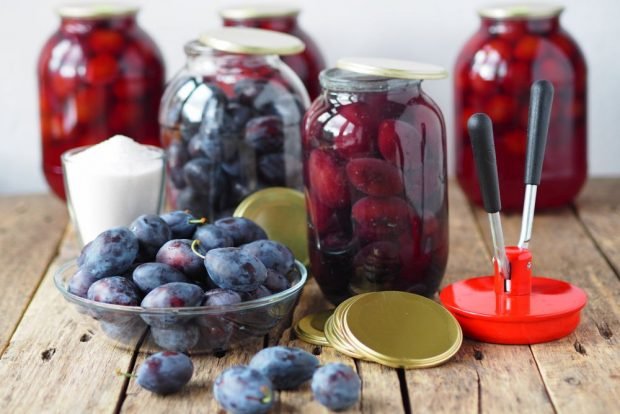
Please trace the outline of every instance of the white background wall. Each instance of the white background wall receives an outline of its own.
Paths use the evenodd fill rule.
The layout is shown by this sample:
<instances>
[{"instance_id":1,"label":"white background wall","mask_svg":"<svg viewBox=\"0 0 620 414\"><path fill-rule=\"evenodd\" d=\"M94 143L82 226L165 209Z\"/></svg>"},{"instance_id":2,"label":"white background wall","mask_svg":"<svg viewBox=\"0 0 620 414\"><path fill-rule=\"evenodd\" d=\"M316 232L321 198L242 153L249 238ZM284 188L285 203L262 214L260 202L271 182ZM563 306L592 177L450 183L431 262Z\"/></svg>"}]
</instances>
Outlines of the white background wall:
<instances>
[{"instance_id":1,"label":"white background wall","mask_svg":"<svg viewBox=\"0 0 620 414\"><path fill-rule=\"evenodd\" d=\"M300 19L301 26L318 42L331 66L340 55L359 55L401 58L439 64L451 70L458 52L465 41L478 28L479 20L475 11L479 6L489 4L488 0L439 0L431 1L409 0L296 0L303 10ZM35 67L38 54L44 42L58 26L59 20L52 9L63 0L2 0L0 11L0 175L0 193L21 193L47 191L40 165L41 161ZM564 26L576 39L584 51L589 67L589 158L591 175L620 175L620 0L563 0L566 10L561 20ZM204 30L221 25L216 10L240 1L206 0L142 1L142 11L139 16L139 24L156 40L164 55L169 79L184 63L183 44ZM446 118L450 148L452 135L452 79L426 82L425 88L438 102Z\"/></svg>"}]
</instances>

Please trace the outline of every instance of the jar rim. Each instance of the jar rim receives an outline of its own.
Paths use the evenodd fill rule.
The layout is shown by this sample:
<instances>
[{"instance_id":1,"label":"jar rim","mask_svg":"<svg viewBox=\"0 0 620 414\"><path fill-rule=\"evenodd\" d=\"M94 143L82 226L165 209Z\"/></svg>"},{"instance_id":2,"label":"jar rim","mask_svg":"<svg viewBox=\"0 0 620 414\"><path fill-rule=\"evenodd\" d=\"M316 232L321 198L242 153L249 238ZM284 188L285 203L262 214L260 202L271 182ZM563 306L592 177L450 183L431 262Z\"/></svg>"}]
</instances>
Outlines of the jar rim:
<instances>
[{"instance_id":1,"label":"jar rim","mask_svg":"<svg viewBox=\"0 0 620 414\"><path fill-rule=\"evenodd\" d=\"M226 8L218 10L220 17L225 19L242 20L268 18L276 18L295 17L300 13L300 9L292 5L280 4L275 3L273 4L259 4Z\"/></svg>"},{"instance_id":2,"label":"jar rim","mask_svg":"<svg viewBox=\"0 0 620 414\"><path fill-rule=\"evenodd\" d=\"M320 72L319 79L321 86L325 90L340 92L382 92L390 90L407 88L413 86L419 86L423 79L402 79L390 78L369 74L355 72L339 68L327 68Z\"/></svg>"},{"instance_id":3,"label":"jar rim","mask_svg":"<svg viewBox=\"0 0 620 414\"><path fill-rule=\"evenodd\" d=\"M90 19L101 19L136 15L140 9L140 7L136 5L117 2L103 2L99 3L72 3L64 4L56 8L56 12L60 17L65 18Z\"/></svg>"},{"instance_id":4,"label":"jar rim","mask_svg":"<svg viewBox=\"0 0 620 414\"><path fill-rule=\"evenodd\" d=\"M205 45L197 39L195 39L185 43L183 48L186 55L189 56L212 55L214 50L210 47Z\"/></svg>"},{"instance_id":5,"label":"jar rim","mask_svg":"<svg viewBox=\"0 0 620 414\"><path fill-rule=\"evenodd\" d=\"M480 17L502 20L507 19L542 19L556 17L560 15L564 10L564 6L558 4L548 3L511 3L507 4L498 4L486 6L477 10Z\"/></svg>"}]
</instances>

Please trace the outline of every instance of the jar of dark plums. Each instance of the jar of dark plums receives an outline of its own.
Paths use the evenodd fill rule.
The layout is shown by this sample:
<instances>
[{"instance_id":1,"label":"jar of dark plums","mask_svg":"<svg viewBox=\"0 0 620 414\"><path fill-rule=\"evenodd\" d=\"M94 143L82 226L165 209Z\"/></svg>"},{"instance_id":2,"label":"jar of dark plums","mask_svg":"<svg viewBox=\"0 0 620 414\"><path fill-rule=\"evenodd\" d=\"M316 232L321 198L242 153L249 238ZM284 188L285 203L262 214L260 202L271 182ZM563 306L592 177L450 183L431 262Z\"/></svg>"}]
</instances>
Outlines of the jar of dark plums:
<instances>
[{"instance_id":1,"label":"jar of dark plums","mask_svg":"<svg viewBox=\"0 0 620 414\"><path fill-rule=\"evenodd\" d=\"M337 303L354 294L380 290L401 290L431 296L436 292L444 273L448 252L448 213L445 127L442 113L436 104L422 89L422 80L444 78L448 74L441 68L431 65L405 61L364 58L351 58L338 61L337 67L323 71L320 77L323 92L313 103L305 116L303 126L303 148L305 191L308 213L309 244L311 269L322 291L330 301Z\"/></svg>"},{"instance_id":2,"label":"jar of dark plums","mask_svg":"<svg viewBox=\"0 0 620 414\"><path fill-rule=\"evenodd\" d=\"M476 177L472 151L467 130L467 119L475 112L486 112L493 121L502 204L503 209L516 210L522 208L524 193L523 174L526 155L526 138L530 85L536 80L545 79L552 82L555 89L547 143L537 207L542 208L558 207L571 202L582 188L587 176L587 114L586 65L583 54L573 39L560 25L559 16L563 7L547 5L532 5L514 6L507 5L480 9L479 13L482 19L480 28L464 46L456 62L454 78L455 86L455 130L456 172L459 183L469 198L478 205L482 205L481 195Z\"/></svg>"},{"instance_id":3,"label":"jar of dark plums","mask_svg":"<svg viewBox=\"0 0 620 414\"><path fill-rule=\"evenodd\" d=\"M58 196L65 198L60 155L65 151L77 147L95 144L117 134L127 135L144 144L159 145L159 130L157 120L158 107L163 92L165 76L163 60L155 43L136 23L137 7L117 3L103 4L87 4L64 5L57 9L61 19L60 27L47 41L39 57L37 68L39 85L39 99L43 170L49 186Z\"/></svg>"},{"instance_id":4,"label":"jar of dark plums","mask_svg":"<svg viewBox=\"0 0 620 414\"><path fill-rule=\"evenodd\" d=\"M321 91L318 74L325 68L324 59L318 47L309 35L299 26L297 18L300 12L299 8L292 6L269 4L240 7L232 7L221 10L220 14L225 26L236 26L260 28L291 34L303 41L306 47L303 52L282 57L283 61L292 68L294 72L298 75L306 87L311 99L315 99Z\"/></svg>"},{"instance_id":5,"label":"jar of dark plums","mask_svg":"<svg viewBox=\"0 0 620 414\"><path fill-rule=\"evenodd\" d=\"M162 144L166 148L168 169L168 198L173 208L186 209L212 220L232 214L236 206L249 194L266 187L283 186L302 189L301 164L301 121L309 100L302 82L288 66L282 62L278 55L299 53L304 47L300 40L290 35L255 28L221 28L202 35L199 41L191 41L185 45L187 60L185 67L170 81L164 94L160 114Z\"/></svg>"}]
</instances>

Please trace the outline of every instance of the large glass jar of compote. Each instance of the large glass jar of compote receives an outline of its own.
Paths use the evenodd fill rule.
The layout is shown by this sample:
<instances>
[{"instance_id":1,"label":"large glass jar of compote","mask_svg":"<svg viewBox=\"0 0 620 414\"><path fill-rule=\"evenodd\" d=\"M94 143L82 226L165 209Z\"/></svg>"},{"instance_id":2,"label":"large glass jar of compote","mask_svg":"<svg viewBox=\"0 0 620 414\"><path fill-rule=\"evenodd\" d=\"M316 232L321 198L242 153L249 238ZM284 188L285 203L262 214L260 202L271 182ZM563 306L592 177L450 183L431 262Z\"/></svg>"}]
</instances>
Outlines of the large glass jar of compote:
<instances>
[{"instance_id":1,"label":"large glass jar of compote","mask_svg":"<svg viewBox=\"0 0 620 414\"><path fill-rule=\"evenodd\" d=\"M297 7L282 5L264 4L259 5L232 7L221 10L220 14L225 26L238 26L259 28L291 34L302 40L306 47L303 52L282 57L283 61L295 71L304 84L312 100L316 98L321 90L319 82L319 72L325 68L324 59L317 45L307 33L299 26L297 18L300 11Z\"/></svg>"},{"instance_id":2,"label":"large glass jar of compote","mask_svg":"<svg viewBox=\"0 0 620 414\"><path fill-rule=\"evenodd\" d=\"M516 210L522 208L524 193L523 175L526 149L526 136L530 86L536 80L545 79L553 83L555 91L537 208L559 207L571 202L582 188L587 176L587 112L586 65L583 54L573 39L560 25L559 17L563 8L558 5L505 5L480 9L481 24L477 32L467 41L457 60L454 72L455 92L455 128L456 172L459 183L469 198L477 204L483 204L475 172L472 151L467 130L467 119L475 112L486 112L493 121L502 204L503 209Z\"/></svg>"},{"instance_id":3,"label":"large glass jar of compote","mask_svg":"<svg viewBox=\"0 0 620 414\"><path fill-rule=\"evenodd\" d=\"M117 3L88 4L61 5L57 10L61 18L60 27L47 41L42 50L37 64L43 169L48 184L58 196L65 198L60 155L65 151L77 147L95 144L117 134L129 136L144 144L159 145L159 132L157 118L159 103L163 92L165 76L163 61L159 50L153 41L136 23L137 7Z\"/></svg>"},{"instance_id":4,"label":"large glass jar of compote","mask_svg":"<svg viewBox=\"0 0 620 414\"><path fill-rule=\"evenodd\" d=\"M422 80L444 78L448 74L437 66L404 61L364 58L341 59L335 68L324 70L319 77L324 91L313 103L305 116L303 126L303 151L305 190L308 213L309 245L312 272L326 297L335 304L351 295L376 290L401 290L431 296L436 292L444 273L448 252L448 208L446 170L446 142L443 116L437 105L422 89Z\"/></svg>"},{"instance_id":5,"label":"large glass jar of compote","mask_svg":"<svg viewBox=\"0 0 620 414\"><path fill-rule=\"evenodd\" d=\"M310 100L301 81L278 56L299 53L304 47L300 40L290 35L255 28L221 28L206 33L185 45L186 64L169 83L164 94L159 117L162 141L167 153L169 202L173 208L186 209L212 220L232 214L236 206L249 194L266 187L283 186L302 189L301 164L301 120Z\"/></svg>"}]
</instances>

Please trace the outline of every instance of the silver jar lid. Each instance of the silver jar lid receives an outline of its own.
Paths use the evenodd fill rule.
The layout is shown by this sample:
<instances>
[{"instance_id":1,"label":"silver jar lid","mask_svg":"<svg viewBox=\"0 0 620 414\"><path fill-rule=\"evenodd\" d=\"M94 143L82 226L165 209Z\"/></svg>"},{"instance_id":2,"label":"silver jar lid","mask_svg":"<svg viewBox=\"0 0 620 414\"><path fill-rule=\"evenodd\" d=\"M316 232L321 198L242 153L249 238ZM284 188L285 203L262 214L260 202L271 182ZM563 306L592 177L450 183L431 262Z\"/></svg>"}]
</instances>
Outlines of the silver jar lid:
<instances>
[{"instance_id":1,"label":"silver jar lid","mask_svg":"<svg viewBox=\"0 0 620 414\"><path fill-rule=\"evenodd\" d=\"M206 32L201 35L199 39L201 43L216 50L232 53L237 53L255 55L290 55L302 52L305 48L304 43L296 37L291 35L273 31L253 28L229 27L225 27Z\"/></svg>"},{"instance_id":2,"label":"silver jar lid","mask_svg":"<svg viewBox=\"0 0 620 414\"><path fill-rule=\"evenodd\" d=\"M238 20L273 18L294 17L299 14L300 10L299 8L292 5L280 4L257 4L253 5L230 7L220 10L219 13L222 18Z\"/></svg>"},{"instance_id":3,"label":"silver jar lid","mask_svg":"<svg viewBox=\"0 0 620 414\"><path fill-rule=\"evenodd\" d=\"M416 80L429 80L446 78L448 74L446 70L439 66L430 64L404 60L378 58L358 57L347 57L338 60L336 66L338 68L358 73L379 76L387 78L407 79Z\"/></svg>"},{"instance_id":4,"label":"silver jar lid","mask_svg":"<svg viewBox=\"0 0 620 414\"><path fill-rule=\"evenodd\" d=\"M62 5L56 8L56 12L62 17L67 18L90 19L100 19L135 15L139 10L139 6L131 4L112 2L104 2L100 3L71 3Z\"/></svg>"},{"instance_id":5,"label":"silver jar lid","mask_svg":"<svg viewBox=\"0 0 620 414\"><path fill-rule=\"evenodd\" d=\"M510 4L500 4L483 7L478 10L478 14L482 17L497 19L541 19L555 17L559 15L563 11L564 7L558 4L540 3L514 3Z\"/></svg>"}]
</instances>

